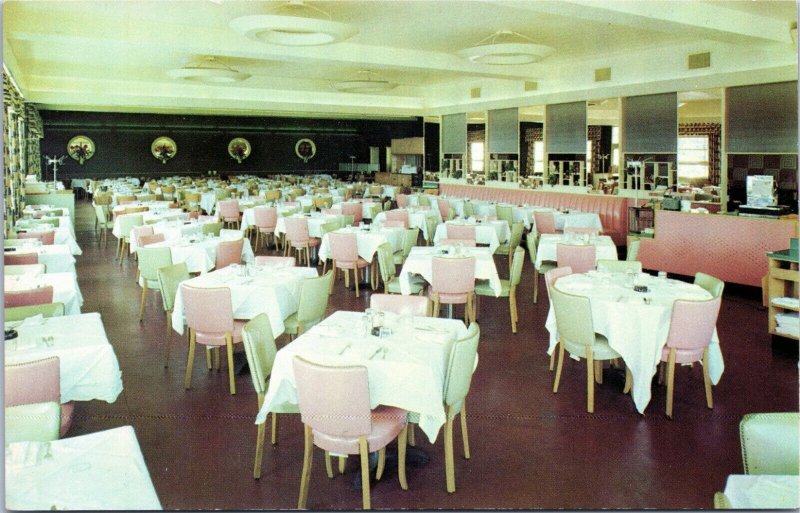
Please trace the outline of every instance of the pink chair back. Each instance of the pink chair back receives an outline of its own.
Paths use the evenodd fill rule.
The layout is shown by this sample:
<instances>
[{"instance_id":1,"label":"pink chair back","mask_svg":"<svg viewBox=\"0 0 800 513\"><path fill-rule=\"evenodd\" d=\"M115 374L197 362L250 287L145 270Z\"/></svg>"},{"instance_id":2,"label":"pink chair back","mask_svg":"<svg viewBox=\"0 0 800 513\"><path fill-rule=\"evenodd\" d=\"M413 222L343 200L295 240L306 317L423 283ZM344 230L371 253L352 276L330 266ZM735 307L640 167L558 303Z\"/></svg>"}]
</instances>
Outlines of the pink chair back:
<instances>
[{"instance_id":1,"label":"pink chair back","mask_svg":"<svg viewBox=\"0 0 800 513\"><path fill-rule=\"evenodd\" d=\"M199 219L200 215L200 211L194 211L188 213L188 218L191 219Z\"/></svg>"},{"instance_id":2,"label":"pink chair back","mask_svg":"<svg viewBox=\"0 0 800 513\"><path fill-rule=\"evenodd\" d=\"M559 243L557 246L557 263L558 267L568 266L571 267L574 273L584 273L590 270L594 270L596 266L596 247L593 245L583 245L563 244Z\"/></svg>"},{"instance_id":3,"label":"pink chair back","mask_svg":"<svg viewBox=\"0 0 800 513\"><path fill-rule=\"evenodd\" d=\"M272 256L255 256L255 264L260 265L272 267L294 267L296 264L296 260L294 257Z\"/></svg>"},{"instance_id":4,"label":"pink chair back","mask_svg":"<svg viewBox=\"0 0 800 513\"><path fill-rule=\"evenodd\" d=\"M449 201L445 199L439 198L437 200L437 205L443 220L447 220L449 214L450 206Z\"/></svg>"},{"instance_id":5,"label":"pink chair back","mask_svg":"<svg viewBox=\"0 0 800 513\"><path fill-rule=\"evenodd\" d=\"M5 407L20 405L53 401L61 403L60 390L60 365L58 356L54 356L44 359L16 364L8 364L4 366L5 376Z\"/></svg>"},{"instance_id":6,"label":"pink chair back","mask_svg":"<svg viewBox=\"0 0 800 513\"><path fill-rule=\"evenodd\" d=\"M545 273L545 282L549 297L550 290L557 280L561 277L569 275L573 273L572 268L568 266L558 267L550 270Z\"/></svg>"},{"instance_id":7,"label":"pink chair back","mask_svg":"<svg viewBox=\"0 0 800 513\"><path fill-rule=\"evenodd\" d=\"M362 205L359 203L341 203L342 215L354 215L354 224L358 224L363 218L362 213Z\"/></svg>"},{"instance_id":8,"label":"pink chair back","mask_svg":"<svg viewBox=\"0 0 800 513\"><path fill-rule=\"evenodd\" d=\"M408 206L408 196L405 194L397 194L396 196L396 200L398 208L407 208Z\"/></svg>"},{"instance_id":9,"label":"pink chair back","mask_svg":"<svg viewBox=\"0 0 800 513\"><path fill-rule=\"evenodd\" d=\"M153 235L154 231L151 225L142 225L140 226L136 226L131 229L130 236L133 241L134 241L136 246L142 246L141 237L144 235Z\"/></svg>"},{"instance_id":10,"label":"pink chair back","mask_svg":"<svg viewBox=\"0 0 800 513\"><path fill-rule=\"evenodd\" d=\"M38 264L38 253L34 252L17 253L11 252L4 252L4 265L23 265Z\"/></svg>"},{"instance_id":11,"label":"pink chair back","mask_svg":"<svg viewBox=\"0 0 800 513\"><path fill-rule=\"evenodd\" d=\"M226 287L214 288L198 288L182 283L180 286L183 299L187 327L195 331L197 343L208 345L225 345L224 333L234 333L233 312L230 289Z\"/></svg>"},{"instance_id":12,"label":"pink chair back","mask_svg":"<svg viewBox=\"0 0 800 513\"><path fill-rule=\"evenodd\" d=\"M256 226L260 229L275 229L277 222L277 209L274 207L256 207L254 210L254 219Z\"/></svg>"},{"instance_id":13,"label":"pink chair back","mask_svg":"<svg viewBox=\"0 0 800 513\"><path fill-rule=\"evenodd\" d=\"M165 235L162 233L157 233L159 234L141 235L140 234L138 242L140 247L148 246L148 245L157 243L165 241Z\"/></svg>"},{"instance_id":14,"label":"pink chair back","mask_svg":"<svg viewBox=\"0 0 800 513\"><path fill-rule=\"evenodd\" d=\"M670 326L666 344L667 349L673 347L684 350L699 350L702 355L702 349L709 345L714 331L721 303L721 296L707 300L700 301L682 300L676 300L673 304Z\"/></svg>"},{"instance_id":15,"label":"pink chair back","mask_svg":"<svg viewBox=\"0 0 800 513\"><path fill-rule=\"evenodd\" d=\"M48 230L46 231L33 231L21 232L17 234L17 237L21 239L37 239L41 241L42 245L53 245L55 240L55 230Z\"/></svg>"},{"instance_id":16,"label":"pink chair back","mask_svg":"<svg viewBox=\"0 0 800 513\"><path fill-rule=\"evenodd\" d=\"M32 289L13 291L4 290L4 308L44 304L53 303L53 286L47 286Z\"/></svg>"},{"instance_id":17,"label":"pink chair back","mask_svg":"<svg viewBox=\"0 0 800 513\"><path fill-rule=\"evenodd\" d=\"M553 212L543 212L533 211L535 227L536 231L540 234L551 234L556 233L554 217Z\"/></svg>"},{"instance_id":18,"label":"pink chair back","mask_svg":"<svg viewBox=\"0 0 800 513\"><path fill-rule=\"evenodd\" d=\"M414 295L386 294L381 294L373 293L370 298L370 308L386 312L391 312L400 315L429 316L429 301L427 297Z\"/></svg>"},{"instance_id":19,"label":"pink chair back","mask_svg":"<svg viewBox=\"0 0 800 513\"><path fill-rule=\"evenodd\" d=\"M244 239L236 239L238 240L223 241L218 244L216 254L216 260L215 267L217 270L222 269L230 265L241 261Z\"/></svg>"},{"instance_id":20,"label":"pink chair back","mask_svg":"<svg viewBox=\"0 0 800 513\"><path fill-rule=\"evenodd\" d=\"M404 210L394 209L396 210L390 210L386 212L387 223L384 224L389 227L388 222L391 221L395 222L399 220L404 228L409 228L409 216L408 211Z\"/></svg>"},{"instance_id":21,"label":"pink chair back","mask_svg":"<svg viewBox=\"0 0 800 513\"><path fill-rule=\"evenodd\" d=\"M328 234L331 252L331 258L340 265L346 265L354 263L358 260L358 252L357 235L354 233L342 233L332 232Z\"/></svg>"},{"instance_id":22,"label":"pink chair back","mask_svg":"<svg viewBox=\"0 0 800 513\"><path fill-rule=\"evenodd\" d=\"M447 234L447 239L459 239L476 240L476 229L474 225L466 225L450 224L446 224Z\"/></svg>"},{"instance_id":23,"label":"pink chair back","mask_svg":"<svg viewBox=\"0 0 800 513\"><path fill-rule=\"evenodd\" d=\"M448 245L453 246L460 245L464 247L475 247L478 245L474 239L456 239L448 238L446 239L441 239L437 245L444 246Z\"/></svg>"},{"instance_id":24,"label":"pink chair back","mask_svg":"<svg viewBox=\"0 0 800 513\"><path fill-rule=\"evenodd\" d=\"M433 292L439 292L440 294L452 294L457 295L466 294L474 290L475 274L475 257L455 258L434 257L432 260L432 270L431 287Z\"/></svg>"},{"instance_id":25,"label":"pink chair back","mask_svg":"<svg viewBox=\"0 0 800 513\"><path fill-rule=\"evenodd\" d=\"M288 240L294 245L305 246L308 242L309 238L308 225L308 220L304 217L295 217L291 216L285 218L285 226L286 230L285 234Z\"/></svg>"},{"instance_id":26,"label":"pink chair back","mask_svg":"<svg viewBox=\"0 0 800 513\"><path fill-rule=\"evenodd\" d=\"M575 226L575 227L570 226L564 228L564 233L588 234L599 235L599 230L595 228L585 227L579 227Z\"/></svg>"},{"instance_id":27,"label":"pink chair back","mask_svg":"<svg viewBox=\"0 0 800 513\"><path fill-rule=\"evenodd\" d=\"M219 201L217 204L218 209L217 209L220 216L224 221L239 221L239 204L238 200L234 199L232 200L227 200Z\"/></svg>"},{"instance_id":28,"label":"pink chair back","mask_svg":"<svg viewBox=\"0 0 800 513\"><path fill-rule=\"evenodd\" d=\"M314 430L329 437L353 439L372 432L372 420L367 369L363 366L343 366L329 367L313 363L296 356L293 361L293 365L298 401L302 422Z\"/></svg>"}]
</instances>

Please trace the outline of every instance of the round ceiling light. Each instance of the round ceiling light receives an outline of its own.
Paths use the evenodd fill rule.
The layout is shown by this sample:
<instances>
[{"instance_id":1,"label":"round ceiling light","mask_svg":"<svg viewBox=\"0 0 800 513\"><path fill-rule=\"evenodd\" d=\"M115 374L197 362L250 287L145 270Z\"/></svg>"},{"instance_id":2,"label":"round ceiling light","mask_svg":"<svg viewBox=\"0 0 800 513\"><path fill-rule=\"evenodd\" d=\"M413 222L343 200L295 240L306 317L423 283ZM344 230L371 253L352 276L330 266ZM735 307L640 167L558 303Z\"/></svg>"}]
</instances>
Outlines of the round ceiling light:
<instances>
[{"instance_id":1,"label":"round ceiling light","mask_svg":"<svg viewBox=\"0 0 800 513\"><path fill-rule=\"evenodd\" d=\"M334 82L333 87L337 90L342 92L361 93L373 93L384 92L395 88L398 84L383 80L373 80L371 71L358 71L364 78Z\"/></svg>"},{"instance_id":2,"label":"round ceiling light","mask_svg":"<svg viewBox=\"0 0 800 513\"><path fill-rule=\"evenodd\" d=\"M288 46L309 46L330 44L345 40L356 34L358 30L347 24L333 21L328 13L320 9L295 0L285 4L274 10L272 14L260 15L252 15L235 18L229 24L231 28L253 40L266 43Z\"/></svg>"},{"instance_id":3,"label":"round ceiling light","mask_svg":"<svg viewBox=\"0 0 800 513\"><path fill-rule=\"evenodd\" d=\"M538 62L554 52L553 48L535 43L529 38L518 33L510 31L499 31L473 46L459 51L461 56L475 62L492 65L523 65Z\"/></svg>"},{"instance_id":4,"label":"round ceiling light","mask_svg":"<svg viewBox=\"0 0 800 513\"><path fill-rule=\"evenodd\" d=\"M244 80L252 75L240 72L224 64L213 57L209 57L204 59L201 63L189 65L179 68L172 69L167 72L170 77L192 81L215 84L223 84L232 83Z\"/></svg>"}]
</instances>

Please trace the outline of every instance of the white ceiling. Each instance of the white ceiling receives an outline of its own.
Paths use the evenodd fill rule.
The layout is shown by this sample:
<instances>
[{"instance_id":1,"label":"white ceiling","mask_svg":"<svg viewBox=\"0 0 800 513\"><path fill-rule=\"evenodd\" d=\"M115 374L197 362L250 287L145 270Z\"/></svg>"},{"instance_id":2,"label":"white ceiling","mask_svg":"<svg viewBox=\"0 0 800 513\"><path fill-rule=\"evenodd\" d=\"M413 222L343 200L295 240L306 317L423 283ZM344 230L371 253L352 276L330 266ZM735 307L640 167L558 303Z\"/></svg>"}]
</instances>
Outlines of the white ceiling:
<instances>
[{"instance_id":1,"label":"white ceiling","mask_svg":"<svg viewBox=\"0 0 800 513\"><path fill-rule=\"evenodd\" d=\"M299 115L421 116L671 91L713 90L723 86L797 79L797 49L790 36L790 24L798 18L795 1L739 0L702 1L674 0L375 0L307 1L329 12L333 20L354 25L359 33L342 43L316 47L284 47L251 41L228 27L230 20L240 16L265 13L282 2L231 0L152 0L58 1L6 0L3 4L3 59L26 97L46 109L248 115L286 114ZM554 54L537 64L521 66L492 66L468 62L454 53L483 39L498 30L513 30L555 49ZM213 56L252 77L229 85L206 85L169 78L167 71L203 56ZM332 82L354 78L366 68L377 78L399 83L397 88L380 94L354 94L335 91ZM711 52L711 68L687 70L687 55L700 52ZM611 81L594 83L595 68L611 67ZM706 93L686 96L680 101L709 101ZM536 91L524 91L525 80L537 82ZM480 98L469 97L473 88L480 88Z\"/></svg>"}]
</instances>

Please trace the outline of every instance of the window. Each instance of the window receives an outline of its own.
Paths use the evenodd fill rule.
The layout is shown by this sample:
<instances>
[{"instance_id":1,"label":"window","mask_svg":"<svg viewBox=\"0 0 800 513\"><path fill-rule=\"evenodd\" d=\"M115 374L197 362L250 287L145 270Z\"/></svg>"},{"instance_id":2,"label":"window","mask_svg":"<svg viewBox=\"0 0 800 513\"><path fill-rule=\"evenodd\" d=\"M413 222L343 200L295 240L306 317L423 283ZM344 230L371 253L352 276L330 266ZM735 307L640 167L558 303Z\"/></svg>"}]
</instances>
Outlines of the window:
<instances>
[{"instance_id":1,"label":"window","mask_svg":"<svg viewBox=\"0 0 800 513\"><path fill-rule=\"evenodd\" d=\"M474 142L470 144L471 156L471 169L473 172L478 171L484 171L484 142Z\"/></svg>"},{"instance_id":2,"label":"window","mask_svg":"<svg viewBox=\"0 0 800 513\"><path fill-rule=\"evenodd\" d=\"M708 160L709 150L708 136L680 136L678 139L678 173L679 177L688 179L697 178L708 178L709 172L709 164Z\"/></svg>"},{"instance_id":3,"label":"window","mask_svg":"<svg viewBox=\"0 0 800 513\"><path fill-rule=\"evenodd\" d=\"M620 164L619 139L619 126L612 126L611 139L611 146L612 150L611 161L611 165L618 169Z\"/></svg>"},{"instance_id":4,"label":"window","mask_svg":"<svg viewBox=\"0 0 800 513\"><path fill-rule=\"evenodd\" d=\"M586 151L586 169L587 173L592 173L592 150L593 144L591 140L587 140Z\"/></svg>"},{"instance_id":5,"label":"window","mask_svg":"<svg viewBox=\"0 0 800 513\"><path fill-rule=\"evenodd\" d=\"M542 174L544 171L544 150L543 141L534 141L534 166L533 170L535 174L536 173Z\"/></svg>"}]
</instances>

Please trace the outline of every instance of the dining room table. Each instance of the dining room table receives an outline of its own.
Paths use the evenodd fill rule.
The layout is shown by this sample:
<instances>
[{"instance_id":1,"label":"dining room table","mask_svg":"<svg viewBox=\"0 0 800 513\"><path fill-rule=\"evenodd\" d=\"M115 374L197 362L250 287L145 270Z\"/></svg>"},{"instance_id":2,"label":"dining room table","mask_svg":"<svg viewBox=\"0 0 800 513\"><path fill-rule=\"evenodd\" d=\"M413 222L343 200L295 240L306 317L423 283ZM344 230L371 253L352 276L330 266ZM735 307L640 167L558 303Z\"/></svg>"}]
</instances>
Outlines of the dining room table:
<instances>
[{"instance_id":1,"label":"dining room table","mask_svg":"<svg viewBox=\"0 0 800 513\"><path fill-rule=\"evenodd\" d=\"M67 244L42 245L37 239L6 239L4 242L4 254L8 255L13 254L18 255L32 253L36 254L38 258L38 263L46 265L46 273L57 273L66 272L76 275L76 260Z\"/></svg>"},{"instance_id":2,"label":"dining room table","mask_svg":"<svg viewBox=\"0 0 800 513\"><path fill-rule=\"evenodd\" d=\"M591 303L592 318L594 331L606 337L610 347L619 353L631 374L633 383L632 393L633 401L638 412L643 414L651 398L651 384L669 334L673 303L677 300L711 300L711 294L698 285L664 277L656 277L646 273L616 273L589 271L588 273L567 275L558 279L554 285L563 292L588 297ZM709 375L713 385L718 383L724 371L724 363L717 333L715 328L709 347ZM551 304L545 324L550 336L547 354L552 354L558 342L558 336L554 312Z\"/></svg>"},{"instance_id":3,"label":"dining room table","mask_svg":"<svg viewBox=\"0 0 800 513\"><path fill-rule=\"evenodd\" d=\"M426 209L422 209L418 207L410 207L403 209L397 209L408 212L409 220L409 228L418 228L422 234L424 240L429 241L433 239L435 233L429 233L428 230L427 220L431 218L435 219L437 224L441 222L441 217L435 208ZM381 226L387 221L386 212L379 212L373 220L373 224Z\"/></svg>"},{"instance_id":4,"label":"dining room table","mask_svg":"<svg viewBox=\"0 0 800 513\"><path fill-rule=\"evenodd\" d=\"M543 262L548 261L557 262L557 248L559 244L584 245L592 245L596 247L595 256L595 262L598 260L618 260L618 255L616 247L611 236L592 236L589 234L541 234L538 241L536 259L535 263L536 269L541 269Z\"/></svg>"},{"instance_id":5,"label":"dining room table","mask_svg":"<svg viewBox=\"0 0 800 513\"><path fill-rule=\"evenodd\" d=\"M411 280L414 275L419 275L430 284L432 277L432 262L434 257L457 258L471 256L475 258L475 279L487 280L495 295L499 297L502 290L501 283L493 257L493 251L485 247L452 247L434 246L430 247L414 246L406 259L398 276L402 295L411 295Z\"/></svg>"},{"instance_id":6,"label":"dining room table","mask_svg":"<svg viewBox=\"0 0 800 513\"><path fill-rule=\"evenodd\" d=\"M302 214L300 213L291 215L291 217L305 217L308 221L308 228L309 236L311 237L322 238L321 226L332 221L337 221L341 219L341 215L329 214L323 214L319 212L310 212L312 213ZM285 218L279 215L274 232L279 235L285 234L286 228Z\"/></svg>"},{"instance_id":7,"label":"dining room table","mask_svg":"<svg viewBox=\"0 0 800 513\"><path fill-rule=\"evenodd\" d=\"M203 225L208 223L215 222L216 219L201 220L195 219L188 220L176 218L168 220L164 219L148 225L152 228L154 234L163 234L166 240L175 240L201 234ZM135 252L138 248L138 242L135 237L131 237L130 244L131 252Z\"/></svg>"},{"instance_id":8,"label":"dining room table","mask_svg":"<svg viewBox=\"0 0 800 513\"><path fill-rule=\"evenodd\" d=\"M261 313L267 313L275 337L283 334L285 329L284 320L297 311L302 281L307 278L318 277L317 269L313 267L283 267L249 264L244 266L236 264L201 275L183 282L190 286L204 288L226 287L230 289L233 314L234 319L249 320ZM172 327L178 333L183 335L185 322L184 301L180 286L176 295L172 316Z\"/></svg>"},{"instance_id":9,"label":"dining room table","mask_svg":"<svg viewBox=\"0 0 800 513\"><path fill-rule=\"evenodd\" d=\"M74 273L66 272L61 272L57 273L46 273L35 276L31 275L4 275L4 291L20 291L49 286L53 286L53 302L59 302L64 303L65 311L65 315L76 315L81 313L81 307L83 303L83 298Z\"/></svg>"},{"instance_id":10,"label":"dining room table","mask_svg":"<svg viewBox=\"0 0 800 513\"><path fill-rule=\"evenodd\" d=\"M170 239L147 245L148 248L170 247L173 264L184 262L187 266L188 272L204 274L215 268L217 250L221 242L243 239L241 260L247 263L254 261L254 253L249 239L243 238L239 230L221 230L219 237L212 234L194 233L177 238Z\"/></svg>"},{"instance_id":11,"label":"dining room table","mask_svg":"<svg viewBox=\"0 0 800 513\"><path fill-rule=\"evenodd\" d=\"M373 323L365 313L341 310L334 313L279 350L273 365L267 394L256 418L256 423L264 423L269 412L284 413L298 413L298 402L292 361L296 355L320 364L341 366L362 365L367 367L371 407L383 405L401 408L413 413L420 427L432 444L446 419L443 397L444 381L451 347L454 341L465 336L468 330L461 320L399 315L389 312L383 313L383 334L378 326L377 336L372 334Z\"/></svg>"},{"instance_id":12,"label":"dining room table","mask_svg":"<svg viewBox=\"0 0 800 513\"><path fill-rule=\"evenodd\" d=\"M100 313L95 312L82 314L44 318L40 315L32 316L23 320L5 322L5 330L15 330L16 337L5 340L4 355L6 365L24 363L57 356L60 362L60 380L61 402L101 400L110 403L115 402L123 390L122 375L116 354L107 336Z\"/></svg>"},{"instance_id":13,"label":"dining room table","mask_svg":"<svg viewBox=\"0 0 800 513\"><path fill-rule=\"evenodd\" d=\"M447 229L448 226L475 226L476 243L481 244L486 244L493 253L499 247L501 243L505 243L510 238L510 232L508 224L504 221L491 221L472 218L466 219L457 219L448 221L437 226L434 238L434 244L438 245L442 239L449 239Z\"/></svg>"},{"instance_id":14,"label":"dining room table","mask_svg":"<svg viewBox=\"0 0 800 513\"><path fill-rule=\"evenodd\" d=\"M358 247L358 256L362 258L368 262L372 262L375 254L381 244L388 243L391 247L393 252L400 251L403 247L403 241L405 234L405 229L401 227L382 227L375 225L364 225L360 227L343 227L331 233L355 233ZM326 259L332 258L329 233L326 233L322 238L319 250L319 258Z\"/></svg>"},{"instance_id":15,"label":"dining room table","mask_svg":"<svg viewBox=\"0 0 800 513\"><path fill-rule=\"evenodd\" d=\"M17 233L23 232L30 232L39 233L52 230L55 232L54 240L54 244L62 244L68 246L72 255L81 255L82 251L77 242L75 232L69 216L63 216L58 218L60 223L58 227L54 227L48 224L39 224L35 219L19 219L14 226Z\"/></svg>"},{"instance_id":16,"label":"dining room table","mask_svg":"<svg viewBox=\"0 0 800 513\"><path fill-rule=\"evenodd\" d=\"M134 428L128 425L101 431L47 442L35 441L22 441L9 444L5 449L5 505L9 510L28 511L69 510L161 510L162 507L143 456Z\"/></svg>"},{"instance_id":17,"label":"dining room table","mask_svg":"<svg viewBox=\"0 0 800 513\"><path fill-rule=\"evenodd\" d=\"M796 475L739 474L732 474L727 477L724 493L729 500L731 509L761 510L766 509L786 509L797 510L800 506L800 476Z\"/></svg>"}]
</instances>

